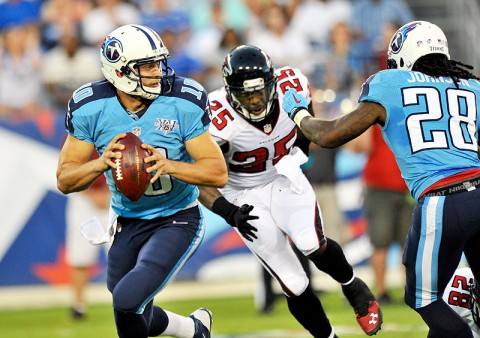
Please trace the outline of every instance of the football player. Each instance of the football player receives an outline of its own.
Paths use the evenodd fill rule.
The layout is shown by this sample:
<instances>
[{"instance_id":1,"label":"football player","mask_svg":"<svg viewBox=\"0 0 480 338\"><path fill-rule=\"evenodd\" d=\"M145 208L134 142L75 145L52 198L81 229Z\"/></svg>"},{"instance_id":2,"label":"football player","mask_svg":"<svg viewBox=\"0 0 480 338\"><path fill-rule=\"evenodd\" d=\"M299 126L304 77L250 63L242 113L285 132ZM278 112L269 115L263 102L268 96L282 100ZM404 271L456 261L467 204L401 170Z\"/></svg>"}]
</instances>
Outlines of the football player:
<instances>
[{"instance_id":1,"label":"football player","mask_svg":"<svg viewBox=\"0 0 480 338\"><path fill-rule=\"evenodd\" d=\"M471 328L474 338L480 338L480 326L479 309L480 311L479 296L480 296L478 286L474 282L474 278L471 269L467 267L457 269L448 283L443 295L443 299Z\"/></svg>"},{"instance_id":2,"label":"football player","mask_svg":"<svg viewBox=\"0 0 480 338\"><path fill-rule=\"evenodd\" d=\"M310 88L308 80L299 69L285 67L275 70L269 57L265 52L254 46L242 45L229 52L223 64L224 87L209 94L212 122L209 130L222 148L228 167L229 178L224 190L201 187L200 201L208 208L222 217L242 235L245 243L272 276L278 280L287 299L289 309L293 316L316 338L337 337L319 300L312 290L309 280L298 258L289 244L289 238L301 252L311 260L318 269L327 273L342 285L343 292L355 311L357 320L366 334L373 335L381 328L382 314L377 301L365 283L355 275L352 267L347 261L340 245L324 235L322 215L313 189L300 168L301 164L306 161L309 142L298 132L296 127L283 110L282 98L287 89L294 88L310 99ZM309 112L313 111L309 104ZM255 213L250 215L254 207Z\"/></svg>"},{"instance_id":3,"label":"football player","mask_svg":"<svg viewBox=\"0 0 480 338\"><path fill-rule=\"evenodd\" d=\"M418 312L429 327L429 337L473 337L470 328L442 299L443 292L464 254L477 281L480 276L480 190L480 163L478 159L478 138L480 103L480 79L470 72L473 67L450 59L448 44L445 34L438 26L426 21L416 21L405 24L392 37L388 51L387 70L374 74L364 83L359 99L359 105L350 113L330 121L310 117L307 100L302 93L291 90L283 97L284 108L309 139L321 146L329 148L339 146L358 136L374 124L379 124L384 139L394 154L403 177L412 195L417 202L414 212L412 226L407 235L403 259L406 270L405 302L413 309Z\"/></svg>"},{"instance_id":4,"label":"football player","mask_svg":"<svg viewBox=\"0 0 480 338\"><path fill-rule=\"evenodd\" d=\"M118 28L106 37L100 49L101 68L106 80L86 84L75 91L70 99L66 119L66 127L69 134L61 151L57 171L57 184L60 191L68 193L84 190L101 174L105 174L112 196L111 232L107 232L108 238L117 231L108 254L107 286L112 295L115 321L119 338L141 338L163 335L185 338L209 338L212 320L210 311L202 308L195 311L188 317L175 314L153 305L154 296L162 290L197 249L204 235L204 220L197 201L199 184L223 188L227 180L227 171L221 151L209 133L209 106L206 90L194 80L176 76L167 63L169 52L158 34L147 26L127 25ZM144 195L137 202L131 202L116 190L110 168L116 168L115 160L121 157L120 151L125 147L116 141L126 136L126 132L132 132L141 138L151 155L144 160L154 164L146 170L153 173L151 182ZM101 156L95 160L89 160L95 148Z\"/></svg>"}]
</instances>

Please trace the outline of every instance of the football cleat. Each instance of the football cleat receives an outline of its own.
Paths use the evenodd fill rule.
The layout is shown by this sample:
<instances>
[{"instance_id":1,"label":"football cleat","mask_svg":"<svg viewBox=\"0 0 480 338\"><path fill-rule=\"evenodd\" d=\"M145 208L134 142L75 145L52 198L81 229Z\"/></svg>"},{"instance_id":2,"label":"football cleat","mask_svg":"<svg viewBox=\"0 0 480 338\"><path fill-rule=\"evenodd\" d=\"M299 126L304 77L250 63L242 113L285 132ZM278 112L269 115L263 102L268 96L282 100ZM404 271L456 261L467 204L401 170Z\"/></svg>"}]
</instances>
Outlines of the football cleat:
<instances>
[{"instance_id":1,"label":"football cleat","mask_svg":"<svg viewBox=\"0 0 480 338\"><path fill-rule=\"evenodd\" d=\"M356 277L353 282L346 286L342 286L342 290L347 299L354 310L356 315L356 320L364 332L369 336L375 335L380 330L383 319L381 310L379 304L366 284L360 279Z\"/></svg>"},{"instance_id":2,"label":"football cleat","mask_svg":"<svg viewBox=\"0 0 480 338\"><path fill-rule=\"evenodd\" d=\"M212 312L205 308L199 308L190 315L189 317L193 319L195 327L195 332L193 338L212 338L210 333L213 320L212 319Z\"/></svg>"}]
</instances>

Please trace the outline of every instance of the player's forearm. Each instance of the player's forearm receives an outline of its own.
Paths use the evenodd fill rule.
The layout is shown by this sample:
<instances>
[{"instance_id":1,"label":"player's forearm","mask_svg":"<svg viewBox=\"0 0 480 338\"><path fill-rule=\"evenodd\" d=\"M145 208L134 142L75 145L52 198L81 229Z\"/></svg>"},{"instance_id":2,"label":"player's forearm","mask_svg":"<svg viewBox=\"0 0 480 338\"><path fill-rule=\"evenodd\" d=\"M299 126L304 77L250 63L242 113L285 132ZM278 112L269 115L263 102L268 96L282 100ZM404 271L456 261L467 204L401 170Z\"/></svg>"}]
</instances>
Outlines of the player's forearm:
<instances>
[{"instance_id":1,"label":"player's forearm","mask_svg":"<svg viewBox=\"0 0 480 338\"><path fill-rule=\"evenodd\" d=\"M212 210L213 203L219 198L223 196L217 188L199 186L199 190L200 192L199 196L199 200L204 206L210 210Z\"/></svg>"},{"instance_id":2,"label":"player's forearm","mask_svg":"<svg viewBox=\"0 0 480 338\"><path fill-rule=\"evenodd\" d=\"M228 176L225 162L223 158L219 159L208 158L199 160L194 163L176 162L173 163L174 171L168 174L178 179L191 184L219 188L224 187L228 180Z\"/></svg>"},{"instance_id":3,"label":"player's forearm","mask_svg":"<svg viewBox=\"0 0 480 338\"><path fill-rule=\"evenodd\" d=\"M87 189L103 172L98 164L98 160L92 160L83 164L73 163L63 163L58 166L57 173L57 186L60 191L65 194L81 191Z\"/></svg>"},{"instance_id":4,"label":"player's forearm","mask_svg":"<svg viewBox=\"0 0 480 338\"><path fill-rule=\"evenodd\" d=\"M329 130L333 129L333 122L325 120L311 117L306 108L298 113L295 119L296 123L300 128L305 137L315 143L322 147L328 148L332 148L337 146L340 144L336 144L335 139L330 136ZM296 118L299 116L301 118Z\"/></svg>"}]
</instances>

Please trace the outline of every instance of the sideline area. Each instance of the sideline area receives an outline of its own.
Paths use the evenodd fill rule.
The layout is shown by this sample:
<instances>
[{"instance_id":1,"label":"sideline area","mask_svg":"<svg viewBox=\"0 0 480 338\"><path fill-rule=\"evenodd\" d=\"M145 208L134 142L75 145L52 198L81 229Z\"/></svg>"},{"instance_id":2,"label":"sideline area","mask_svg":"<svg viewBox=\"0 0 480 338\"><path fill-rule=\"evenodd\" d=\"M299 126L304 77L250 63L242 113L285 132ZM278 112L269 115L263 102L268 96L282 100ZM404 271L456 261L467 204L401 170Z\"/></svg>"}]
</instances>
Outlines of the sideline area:
<instances>
[{"instance_id":1,"label":"sideline area","mask_svg":"<svg viewBox=\"0 0 480 338\"><path fill-rule=\"evenodd\" d=\"M246 279L211 280L197 281L179 281L173 282L164 289L157 298L165 300L191 299L192 297L211 298L254 295L258 281L250 277ZM32 308L44 308L71 305L72 293L68 286L27 286L23 287L0 287L0 310ZM86 295L88 304L108 303L111 301L111 296L104 283L90 284ZM339 286L331 277L318 271L313 277L313 284L316 288L327 291L340 290ZM401 286L404 279L402 269L399 265L389 270L387 278L388 284L395 288ZM354 272L368 284L372 285L372 274L371 267L356 267Z\"/></svg>"}]
</instances>

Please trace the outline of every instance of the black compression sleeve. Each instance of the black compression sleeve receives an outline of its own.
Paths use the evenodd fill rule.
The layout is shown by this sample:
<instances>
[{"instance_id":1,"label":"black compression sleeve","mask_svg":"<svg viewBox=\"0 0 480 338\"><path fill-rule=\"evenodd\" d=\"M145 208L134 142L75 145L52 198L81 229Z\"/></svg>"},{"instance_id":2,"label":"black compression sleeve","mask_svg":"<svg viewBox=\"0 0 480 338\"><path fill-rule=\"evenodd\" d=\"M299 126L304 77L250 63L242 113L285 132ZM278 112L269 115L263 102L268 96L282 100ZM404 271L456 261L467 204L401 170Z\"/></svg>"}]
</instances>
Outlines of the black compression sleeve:
<instances>
[{"instance_id":1,"label":"black compression sleeve","mask_svg":"<svg viewBox=\"0 0 480 338\"><path fill-rule=\"evenodd\" d=\"M217 198L214 202L212 206L212 211L225 219L231 226L235 226L234 217L235 212L237 211L238 207L233 204L229 202L222 196L222 197Z\"/></svg>"}]
</instances>

